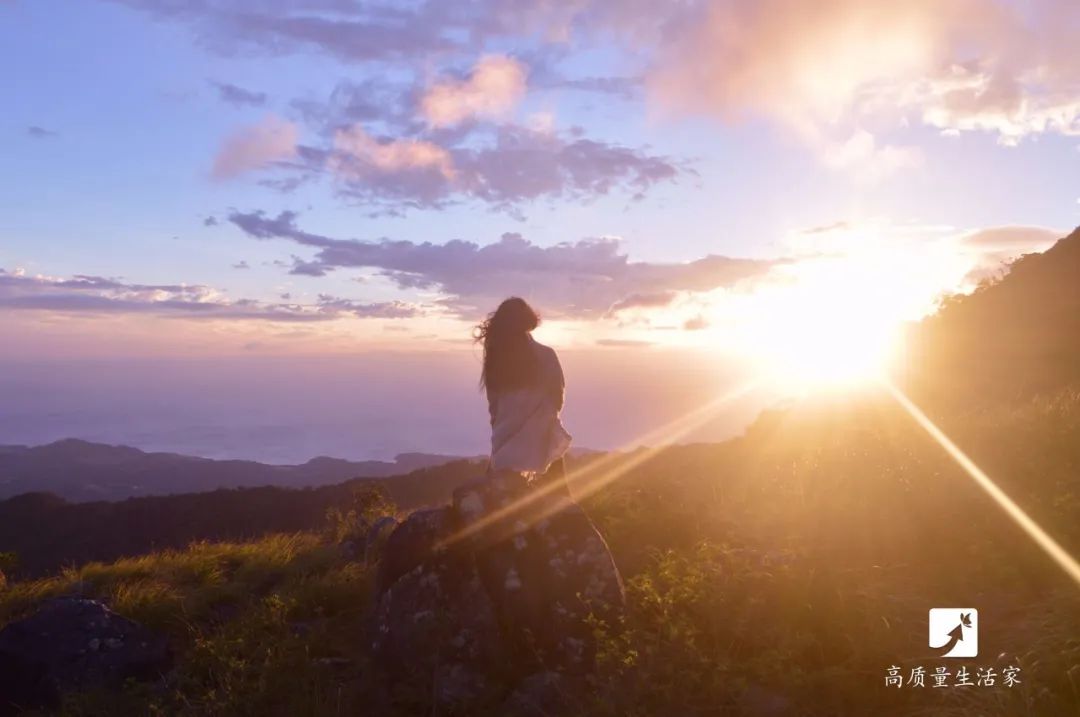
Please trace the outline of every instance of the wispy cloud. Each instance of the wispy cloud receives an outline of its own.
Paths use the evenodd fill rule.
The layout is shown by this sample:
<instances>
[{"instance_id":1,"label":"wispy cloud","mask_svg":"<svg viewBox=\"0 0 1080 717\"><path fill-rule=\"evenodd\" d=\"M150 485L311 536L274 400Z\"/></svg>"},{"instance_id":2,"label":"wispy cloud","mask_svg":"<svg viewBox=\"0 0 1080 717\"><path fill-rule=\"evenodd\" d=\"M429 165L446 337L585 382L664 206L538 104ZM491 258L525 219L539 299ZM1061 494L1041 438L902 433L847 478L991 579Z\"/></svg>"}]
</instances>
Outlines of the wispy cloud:
<instances>
[{"instance_id":1,"label":"wispy cloud","mask_svg":"<svg viewBox=\"0 0 1080 717\"><path fill-rule=\"evenodd\" d=\"M617 339L606 338L595 341L596 345L605 347L626 348L642 348L655 345L655 342L645 340L627 339Z\"/></svg>"},{"instance_id":2,"label":"wispy cloud","mask_svg":"<svg viewBox=\"0 0 1080 717\"><path fill-rule=\"evenodd\" d=\"M59 133L55 131L44 128L40 126L33 125L26 128L26 134L32 138L37 139L48 139L58 137Z\"/></svg>"},{"instance_id":3,"label":"wispy cloud","mask_svg":"<svg viewBox=\"0 0 1080 717\"><path fill-rule=\"evenodd\" d=\"M135 314L202 320L255 321L294 323L327 321L349 316L364 318L401 318L419 315L420 307L400 302L362 303L322 294L315 304L269 303L247 299L231 300L218 291L203 285L151 285L128 283L115 278L81 275L65 278L30 276L21 271L0 270L0 308L13 311L32 311L82 315Z\"/></svg>"},{"instance_id":4,"label":"wispy cloud","mask_svg":"<svg viewBox=\"0 0 1080 717\"><path fill-rule=\"evenodd\" d=\"M662 291L646 294L638 293L632 294L612 305L608 313L612 317L620 312L636 308L653 309L669 306L677 299L678 293L674 291Z\"/></svg>"},{"instance_id":5,"label":"wispy cloud","mask_svg":"<svg viewBox=\"0 0 1080 717\"><path fill-rule=\"evenodd\" d=\"M250 171L264 168L276 161L289 159L295 156L297 152L298 128L292 123L269 114L261 123L242 128L226 138L214 160L211 175L217 179L228 179Z\"/></svg>"},{"instance_id":6,"label":"wispy cloud","mask_svg":"<svg viewBox=\"0 0 1080 717\"><path fill-rule=\"evenodd\" d=\"M233 84L210 80L210 84L217 90L219 99L224 102L239 107L260 107L266 104L268 97L266 93L249 90Z\"/></svg>"},{"instance_id":7,"label":"wispy cloud","mask_svg":"<svg viewBox=\"0 0 1080 717\"><path fill-rule=\"evenodd\" d=\"M476 201L521 217L522 205L535 200L556 198L576 202L587 202L603 196L620 192L638 200L657 184L674 181L681 175L693 172L671 159L628 147L546 129L534 129L509 124L452 138L444 144L423 136L394 138L373 136L361 122L335 131L330 149L301 147L295 171L312 178L325 171L332 173L339 195L377 209L394 212L412 208L435 209L466 201Z\"/></svg>"},{"instance_id":8,"label":"wispy cloud","mask_svg":"<svg viewBox=\"0 0 1080 717\"><path fill-rule=\"evenodd\" d=\"M443 304L456 313L471 319L507 295L522 294L540 303L550 314L567 318L600 318L619 302L636 301L631 297L677 291L708 291L765 274L776 262L709 256L687 263L631 262L615 239L601 237L541 248L515 233L503 234L497 242L485 246L459 239L442 244L383 239L375 241L336 239L303 231L296 224L297 214L285 211L273 218L262 212L235 213L228 219L254 239L284 239L315 250L313 259L294 259L293 273L319 275L343 268L375 268L402 289L435 289L444 294Z\"/></svg>"}]
</instances>

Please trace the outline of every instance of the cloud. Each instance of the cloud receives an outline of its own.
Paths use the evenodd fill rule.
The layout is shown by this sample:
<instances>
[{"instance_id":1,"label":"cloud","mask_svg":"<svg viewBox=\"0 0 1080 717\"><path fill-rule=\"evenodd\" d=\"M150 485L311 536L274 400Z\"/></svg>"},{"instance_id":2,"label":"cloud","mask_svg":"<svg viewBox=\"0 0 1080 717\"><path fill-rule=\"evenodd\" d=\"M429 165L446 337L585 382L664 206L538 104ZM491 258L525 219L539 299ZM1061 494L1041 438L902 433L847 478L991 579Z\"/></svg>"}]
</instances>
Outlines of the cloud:
<instances>
[{"instance_id":1,"label":"cloud","mask_svg":"<svg viewBox=\"0 0 1080 717\"><path fill-rule=\"evenodd\" d=\"M214 81L210 81L210 84L217 89L219 98L223 102L239 107L249 106L250 107L260 107L266 104L268 97L267 93L248 90L232 84Z\"/></svg>"},{"instance_id":2,"label":"cloud","mask_svg":"<svg viewBox=\"0 0 1080 717\"><path fill-rule=\"evenodd\" d=\"M344 299L325 294L318 294L318 305L321 310L327 310L336 313L348 313L360 318L370 318L397 319L414 317L418 313L416 307L410 304L398 301L367 303Z\"/></svg>"},{"instance_id":3,"label":"cloud","mask_svg":"<svg viewBox=\"0 0 1080 717\"><path fill-rule=\"evenodd\" d=\"M426 91L420 102L421 111L430 125L437 127L453 125L471 117L494 118L503 117L513 110L525 95L527 74L525 66L514 58L497 55L489 55L478 60L467 79L438 82Z\"/></svg>"},{"instance_id":4,"label":"cloud","mask_svg":"<svg viewBox=\"0 0 1080 717\"><path fill-rule=\"evenodd\" d=\"M257 321L293 323L328 321L349 315L364 318L401 318L420 315L420 307L400 302L361 303L320 294L317 304L269 303L246 299L230 300L214 289L201 285L148 285L128 283L113 278L79 275L67 279L39 276L31 277L19 270L11 272L0 269L0 307L6 310L35 311L74 315L146 315L203 320Z\"/></svg>"},{"instance_id":5,"label":"cloud","mask_svg":"<svg viewBox=\"0 0 1080 717\"><path fill-rule=\"evenodd\" d=\"M39 126L34 125L26 127L26 134L35 139L48 139L58 137L59 133L55 131L49 130Z\"/></svg>"},{"instance_id":6,"label":"cloud","mask_svg":"<svg viewBox=\"0 0 1080 717\"><path fill-rule=\"evenodd\" d=\"M642 348L655 345L655 342L643 340L623 339L608 339L600 339L595 342L598 346L625 348Z\"/></svg>"},{"instance_id":7,"label":"cloud","mask_svg":"<svg viewBox=\"0 0 1080 717\"><path fill-rule=\"evenodd\" d=\"M202 224L206 227L210 227L217 226L219 223L218 219L214 216L211 215L204 218Z\"/></svg>"},{"instance_id":8,"label":"cloud","mask_svg":"<svg viewBox=\"0 0 1080 717\"><path fill-rule=\"evenodd\" d=\"M1025 254L1045 251L1067 232L1042 227L1026 226L1000 226L976 231L960 238L960 246L971 258L971 267L963 282L969 286L974 286L985 280L997 278L1007 272L1008 265L1017 258Z\"/></svg>"},{"instance_id":9,"label":"cloud","mask_svg":"<svg viewBox=\"0 0 1080 717\"><path fill-rule=\"evenodd\" d=\"M224 141L214 161L211 175L217 179L228 179L250 171L264 168L273 162L293 158L297 153L298 130L296 125L269 114L264 120L257 124L240 129Z\"/></svg>"},{"instance_id":10,"label":"cloud","mask_svg":"<svg viewBox=\"0 0 1080 717\"><path fill-rule=\"evenodd\" d=\"M173 0L119 0L130 6L191 27L205 46L226 55L255 50L275 55L321 51L346 61L374 63L350 73L355 79L338 83L327 98L301 97L288 104L311 144L298 144L299 127L275 118L237 132L224 143L214 163L213 176L223 179L270 167L276 175L257 179L260 184L288 193L304 183L328 176L343 199L370 206L375 214L393 214L474 200L521 217L523 204L540 198L585 201L619 191L637 199L659 182L671 181L688 170L673 160L650 151L584 135L573 129L561 133L554 123L508 123L527 91L528 69L562 53L561 47L577 25L617 19L618 13L600 3L523 5L517 0L491 0L396 4L347 0L201 0L196 4ZM553 69L544 69L546 89L567 88L610 96L636 94L640 78L591 76L568 80ZM247 105L263 104L264 94L221 82L211 82L223 100ZM431 67L469 67L463 75L432 75ZM504 38L512 41L516 57L506 56Z\"/></svg>"},{"instance_id":11,"label":"cloud","mask_svg":"<svg viewBox=\"0 0 1080 717\"><path fill-rule=\"evenodd\" d=\"M983 250L992 250L1043 251L1053 245L1065 232L1050 228L1034 226L1002 226L979 230L968 235L962 240L966 246Z\"/></svg>"},{"instance_id":12,"label":"cloud","mask_svg":"<svg viewBox=\"0 0 1080 717\"><path fill-rule=\"evenodd\" d=\"M608 312L608 316L613 316L621 311L637 308L643 308L650 309L670 306L678 296L676 291L662 291L648 294L634 293L612 305Z\"/></svg>"},{"instance_id":13,"label":"cloud","mask_svg":"<svg viewBox=\"0 0 1080 717\"><path fill-rule=\"evenodd\" d=\"M666 158L648 154L635 149L579 137L565 137L557 133L504 124L494 129L488 143L475 136L459 145L446 147L424 138L374 138L360 123L335 132L333 149L328 152L311 151L307 157L316 168L321 164L334 174L341 195L372 205L396 210L402 208L439 208L455 201L474 200L489 204L498 209L516 212L519 204L542 198L561 198L582 202L623 190L638 199L657 183L674 180L687 170Z\"/></svg>"},{"instance_id":14,"label":"cloud","mask_svg":"<svg viewBox=\"0 0 1080 717\"><path fill-rule=\"evenodd\" d=\"M871 183L876 182L900 170L920 167L925 159L920 148L891 145L880 145L874 136L865 130L859 128L848 138L841 142L823 141L818 150L824 164L834 169L847 170L861 179Z\"/></svg>"},{"instance_id":15,"label":"cloud","mask_svg":"<svg viewBox=\"0 0 1080 717\"><path fill-rule=\"evenodd\" d=\"M246 260L242 260L232 265L232 268L242 270L250 269L250 266Z\"/></svg>"},{"instance_id":16,"label":"cloud","mask_svg":"<svg viewBox=\"0 0 1080 717\"><path fill-rule=\"evenodd\" d=\"M327 160L327 166L353 191L361 194L396 198L423 203L431 203L448 192L447 187L454 177L453 159L447 150L431 142L416 139L378 140L369 135L359 123L349 128L336 132L334 136L334 150Z\"/></svg>"},{"instance_id":17,"label":"cloud","mask_svg":"<svg viewBox=\"0 0 1080 717\"><path fill-rule=\"evenodd\" d=\"M846 221L840 220L828 224L816 226L800 230L801 234L811 235L816 234L828 233L839 230L845 230L850 227L850 223Z\"/></svg>"},{"instance_id":18,"label":"cloud","mask_svg":"<svg viewBox=\"0 0 1080 717\"><path fill-rule=\"evenodd\" d=\"M683 325L683 329L687 331L692 331L703 330L709 327L711 323L703 316L699 315L686 320Z\"/></svg>"},{"instance_id":19,"label":"cloud","mask_svg":"<svg viewBox=\"0 0 1080 717\"><path fill-rule=\"evenodd\" d=\"M871 132L874 127L885 133L913 120L948 132L979 131L994 133L1004 144L1014 144L1027 135L1049 132L1080 134L1080 56L1072 39L1080 27L1080 6L1065 0L1034 0L1020 7L995 0L910 0L901 3L834 0L807 3L796 0L763 0L753 3L722 1L689 6L660 47L647 81L651 96L670 110L712 114L728 121L748 116L768 117L794 130L833 166L846 169L867 161L876 175L918 163L904 148L881 143Z\"/></svg>"},{"instance_id":20,"label":"cloud","mask_svg":"<svg viewBox=\"0 0 1080 717\"><path fill-rule=\"evenodd\" d=\"M537 84L546 89L566 89L609 96L624 100L631 100L636 99L640 96L643 84L643 77L603 76L595 76L576 78L556 77L542 78Z\"/></svg>"},{"instance_id":21,"label":"cloud","mask_svg":"<svg viewBox=\"0 0 1080 717\"><path fill-rule=\"evenodd\" d=\"M675 179L681 170L668 159L647 154L635 149L584 138L565 138L552 133L507 126L499 129L493 147L476 150L461 150L455 153L455 162L460 174L460 184L469 195L493 202L514 202L546 196L559 196L578 199L586 199L607 194L617 188L627 189L639 196L656 183Z\"/></svg>"},{"instance_id":22,"label":"cloud","mask_svg":"<svg viewBox=\"0 0 1080 717\"><path fill-rule=\"evenodd\" d=\"M383 130L401 135L413 134L424 129L425 123L417 117L417 104L422 90L407 81L376 75L357 80L346 80L338 82L325 100L307 97L293 100L290 104L292 109L301 116L305 123L316 128L323 134L332 135L334 131L359 123L367 127L378 126Z\"/></svg>"},{"instance_id":23,"label":"cloud","mask_svg":"<svg viewBox=\"0 0 1080 717\"><path fill-rule=\"evenodd\" d=\"M262 212L232 213L228 220L255 239L285 239L315 251L312 260L295 258L293 270L316 276L340 269L376 269L402 289L438 290L444 295L443 306L471 320L508 295L521 295L538 303L549 315L567 318L600 318L614 305L635 295L680 291L708 291L764 275L776 262L711 256L685 263L651 263L630 261L615 238L590 238L541 248L515 233L503 234L497 242L484 246L460 239L441 244L384 239L376 241L336 239L303 231L296 224L297 214L285 211L273 218Z\"/></svg>"},{"instance_id":24,"label":"cloud","mask_svg":"<svg viewBox=\"0 0 1080 717\"><path fill-rule=\"evenodd\" d=\"M428 56L469 53L493 39L535 35L547 42L566 32L567 23L586 9L552 2L531 6L515 0L497 0L402 3L356 0L175 0L113 0L159 17L191 25L202 44L226 55L254 51L272 55L317 51L347 62L360 63L404 60Z\"/></svg>"},{"instance_id":25,"label":"cloud","mask_svg":"<svg viewBox=\"0 0 1080 717\"><path fill-rule=\"evenodd\" d=\"M905 148L883 140L881 135L916 122L948 132L989 132L1008 145L1040 133L1080 134L1080 61L1075 38L1080 29L1080 5L1073 0L814 0L718 0L680 3L602 0L524 3L519 0L444 0L440 2L394 3L359 0L113 0L191 27L203 45L226 55L252 51L275 55L316 51L350 63L397 63L416 72L434 61L458 63L511 47L535 69L537 87L558 86L558 73L542 66L601 49L644 71L649 99L669 111L712 114L726 121L763 116L788 127L826 157L863 131L874 136L872 176L909 165L896 159ZM432 115L451 124L490 107L479 99L493 94L477 90L475 69L472 77L444 84L445 112ZM614 77L563 81L563 87L629 97L633 86ZM516 87L515 78L501 89Z\"/></svg>"}]
</instances>

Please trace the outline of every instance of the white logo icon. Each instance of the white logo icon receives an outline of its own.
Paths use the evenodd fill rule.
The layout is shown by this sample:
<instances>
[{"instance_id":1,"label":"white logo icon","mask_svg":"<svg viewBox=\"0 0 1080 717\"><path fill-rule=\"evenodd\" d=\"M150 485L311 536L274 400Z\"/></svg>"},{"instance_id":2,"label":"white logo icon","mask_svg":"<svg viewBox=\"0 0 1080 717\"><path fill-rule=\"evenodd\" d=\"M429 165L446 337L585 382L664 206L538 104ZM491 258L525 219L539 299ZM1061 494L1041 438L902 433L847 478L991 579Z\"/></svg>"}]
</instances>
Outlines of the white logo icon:
<instances>
[{"instance_id":1,"label":"white logo icon","mask_svg":"<svg viewBox=\"0 0 1080 717\"><path fill-rule=\"evenodd\" d=\"M978 653L978 611L973 608L932 608L929 612L929 634L928 643L930 647L938 651L938 655L944 657L976 657Z\"/></svg>"}]
</instances>

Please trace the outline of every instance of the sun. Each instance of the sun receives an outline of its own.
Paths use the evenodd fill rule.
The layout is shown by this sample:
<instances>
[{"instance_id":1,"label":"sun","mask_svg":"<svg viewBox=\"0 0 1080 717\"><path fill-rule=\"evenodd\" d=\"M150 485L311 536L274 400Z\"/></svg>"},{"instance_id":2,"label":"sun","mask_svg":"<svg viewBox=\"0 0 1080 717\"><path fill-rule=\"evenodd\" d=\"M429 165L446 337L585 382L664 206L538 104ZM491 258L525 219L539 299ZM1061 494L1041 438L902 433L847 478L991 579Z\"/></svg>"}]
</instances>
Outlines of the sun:
<instances>
[{"instance_id":1,"label":"sun","mask_svg":"<svg viewBox=\"0 0 1080 717\"><path fill-rule=\"evenodd\" d=\"M782 388L798 390L855 386L869 383L884 375L897 353L902 321L893 294L888 287L865 281L865 275L835 268L803 276L799 280L758 295L744 313L738 329L740 347L763 379Z\"/></svg>"},{"instance_id":2,"label":"sun","mask_svg":"<svg viewBox=\"0 0 1080 717\"><path fill-rule=\"evenodd\" d=\"M782 316L761 322L751 334L749 346L751 359L764 378L783 387L796 389L850 387L870 382L884 375L895 349L895 326L855 314L823 314L809 307L801 307Z\"/></svg>"}]
</instances>

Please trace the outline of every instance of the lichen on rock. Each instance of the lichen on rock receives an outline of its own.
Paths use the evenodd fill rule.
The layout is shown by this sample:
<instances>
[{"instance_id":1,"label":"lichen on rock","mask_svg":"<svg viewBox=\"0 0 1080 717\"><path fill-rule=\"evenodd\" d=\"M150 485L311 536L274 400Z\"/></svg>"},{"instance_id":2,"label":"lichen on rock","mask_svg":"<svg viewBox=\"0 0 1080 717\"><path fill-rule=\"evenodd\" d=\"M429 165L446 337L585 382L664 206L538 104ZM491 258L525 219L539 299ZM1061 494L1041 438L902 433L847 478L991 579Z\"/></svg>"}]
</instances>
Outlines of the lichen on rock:
<instances>
[{"instance_id":1,"label":"lichen on rock","mask_svg":"<svg viewBox=\"0 0 1080 717\"><path fill-rule=\"evenodd\" d=\"M589 620L595 614L613 624L626 607L621 577L604 540L580 507L562 495L550 497L515 474L499 473L457 489L451 506L413 513L387 537L379 573L373 643L377 662L386 672L391 684L410 683L424 689L440 710L463 715L502 704L507 713L527 713L548 704L555 684L563 694L567 677L576 685L594 668L596 647Z\"/></svg>"}]
</instances>

